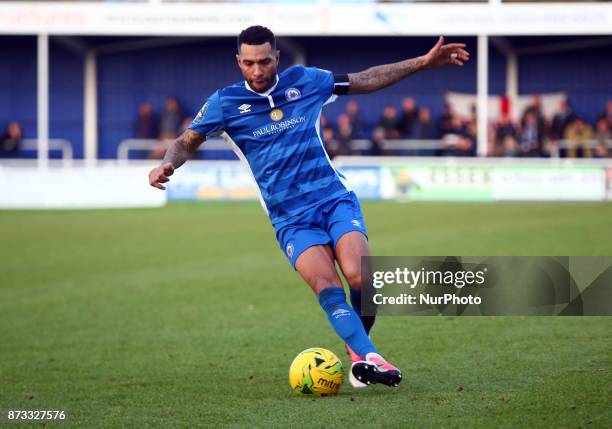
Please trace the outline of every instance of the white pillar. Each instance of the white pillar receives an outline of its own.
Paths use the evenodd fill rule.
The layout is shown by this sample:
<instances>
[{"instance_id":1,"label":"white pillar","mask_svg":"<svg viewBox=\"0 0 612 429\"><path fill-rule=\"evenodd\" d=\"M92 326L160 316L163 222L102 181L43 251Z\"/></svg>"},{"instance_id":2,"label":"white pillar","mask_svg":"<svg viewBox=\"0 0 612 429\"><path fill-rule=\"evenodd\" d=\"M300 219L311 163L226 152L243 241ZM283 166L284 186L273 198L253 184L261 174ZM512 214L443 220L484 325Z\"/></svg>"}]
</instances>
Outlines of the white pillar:
<instances>
[{"instance_id":1,"label":"white pillar","mask_svg":"<svg viewBox=\"0 0 612 429\"><path fill-rule=\"evenodd\" d=\"M95 52L90 51L85 55L84 74L84 156L86 164L94 164L97 159L98 151L98 143L97 139L98 135L97 122L97 61Z\"/></svg>"},{"instance_id":2,"label":"white pillar","mask_svg":"<svg viewBox=\"0 0 612 429\"><path fill-rule=\"evenodd\" d=\"M488 113L487 111L488 97L488 36L479 34L477 46L477 119L478 123L477 130L477 156L487 156Z\"/></svg>"},{"instance_id":3,"label":"white pillar","mask_svg":"<svg viewBox=\"0 0 612 429\"><path fill-rule=\"evenodd\" d=\"M37 150L38 164L39 168L44 168L48 166L49 126L49 39L47 34L39 34L37 42Z\"/></svg>"},{"instance_id":4,"label":"white pillar","mask_svg":"<svg viewBox=\"0 0 612 429\"><path fill-rule=\"evenodd\" d=\"M510 114L513 121L518 120L518 57L516 53L512 52L507 54L506 58L507 62L506 73L506 95L510 102Z\"/></svg>"}]
</instances>

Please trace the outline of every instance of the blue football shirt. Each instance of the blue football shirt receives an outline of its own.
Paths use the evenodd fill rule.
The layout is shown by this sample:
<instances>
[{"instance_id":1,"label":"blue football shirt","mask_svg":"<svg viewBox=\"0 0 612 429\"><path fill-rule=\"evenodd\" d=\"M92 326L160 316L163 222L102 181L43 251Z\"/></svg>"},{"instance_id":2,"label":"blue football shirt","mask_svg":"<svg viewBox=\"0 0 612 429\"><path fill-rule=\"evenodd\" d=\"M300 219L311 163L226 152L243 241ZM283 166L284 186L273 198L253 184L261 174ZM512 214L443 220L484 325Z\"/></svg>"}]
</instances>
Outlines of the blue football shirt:
<instances>
[{"instance_id":1,"label":"blue football shirt","mask_svg":"<svg viewBox=\"0 0 612 429\"><path fill-rule=\"evenodd\" d=\"M260 190L262 204L273 224L283 221L316 205L348 193L350 189L343 175L334 168L325 150L320 121L323 106L336 100L338 93L343 94L348 88L348 78L344 76L335 78L332 72L311 67L293 66L278 75L274 86L264 93L256 93L245 81L218 90L208 98L189 128L206 136L222 134L249 169Z\"/></svg>"}]
</instances>

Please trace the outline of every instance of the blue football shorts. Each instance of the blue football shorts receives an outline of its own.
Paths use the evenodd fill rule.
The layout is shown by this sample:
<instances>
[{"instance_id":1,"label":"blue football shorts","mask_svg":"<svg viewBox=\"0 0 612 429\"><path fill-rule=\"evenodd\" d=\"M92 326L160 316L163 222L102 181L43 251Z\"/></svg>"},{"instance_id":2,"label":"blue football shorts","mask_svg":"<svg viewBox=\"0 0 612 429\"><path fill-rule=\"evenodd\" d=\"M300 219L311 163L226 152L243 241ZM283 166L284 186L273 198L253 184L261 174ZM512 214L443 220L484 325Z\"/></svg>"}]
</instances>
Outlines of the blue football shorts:
<instances>
[{"instance_id":1,"label":"blue football shorts","mask_svg":"<svg viewBox=\"0 0 612 429\"><path fill-rule=\"evenodd\" d=\"M367 231L359 202L353 191L345 195L320 204L288 219L274 225L276 236L282 251L289 260L294 269L298 257L308 248L317 245L326 245L331 243L334 251L337 243L343 235L351 231L359 231L367 237Z\"/></svg>"}]
</instances>

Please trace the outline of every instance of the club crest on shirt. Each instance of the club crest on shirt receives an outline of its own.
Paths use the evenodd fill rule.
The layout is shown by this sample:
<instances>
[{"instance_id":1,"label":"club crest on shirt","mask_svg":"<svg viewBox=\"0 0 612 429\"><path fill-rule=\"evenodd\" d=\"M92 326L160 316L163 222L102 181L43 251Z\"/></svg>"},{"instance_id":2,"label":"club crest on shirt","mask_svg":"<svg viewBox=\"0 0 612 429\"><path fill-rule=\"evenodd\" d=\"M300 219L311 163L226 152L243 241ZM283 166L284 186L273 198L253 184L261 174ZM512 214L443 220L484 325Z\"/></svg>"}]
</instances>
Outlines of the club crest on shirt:
<instances>
[{"instance_id":1,"label":"club crest on shirt","mask_svg":"<svg viewBox=\"0 0 612 429\"><path fill-rule=\"evenodd\" d=\"M294 246L292 242L291 242L287 244L286 249L286 253L289 258L290 258L293 256L294 252Z\"/></svg>"},{"instance_id":2,"label":"club crest on shirt","mask_svg":"<svg viewBox=\"0 0 612 429\"><path fill-rule=\"evenodd\" d=\"M284 116L284 114L281 109L275 108L270 113L270 118L274 121L276 122L282 120Z\"/></svg>"},{"instance_id":3,"label":"club crest on shirt","mask_svg":"<svg viewBox=\"0 0 612 429\"><path fill-rule=\"evenodd\" d=\"M287 101L291 101L299 99L301 96L301 92L296 88L293 87L288 89L285 92L285 96Z\"/></svg>"}]
</instances>

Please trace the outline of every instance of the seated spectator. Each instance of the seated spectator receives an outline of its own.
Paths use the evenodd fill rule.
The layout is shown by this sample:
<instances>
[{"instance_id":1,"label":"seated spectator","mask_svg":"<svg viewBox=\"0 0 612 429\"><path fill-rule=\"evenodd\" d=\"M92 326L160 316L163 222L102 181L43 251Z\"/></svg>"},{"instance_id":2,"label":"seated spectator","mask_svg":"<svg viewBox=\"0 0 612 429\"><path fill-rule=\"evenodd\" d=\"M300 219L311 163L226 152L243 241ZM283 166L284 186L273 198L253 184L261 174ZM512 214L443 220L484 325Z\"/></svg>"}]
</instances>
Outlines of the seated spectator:
<instances>
[{"instance_id":1,"label":"seated spectator","mask_svg":"<svg viewBox=\"0 0 612 429\"><path fill-rule=\"evenodd\" d=\"M604 117L607 121L608 128L611 133L612 133L612 100L607 101L606 109L599 115L598 120Z\"/></svg>"},{"instance_id":2,"label":"seated spectator","mask_svg":"<svg viewBox=\"0 0 612 429\"><path fill-rule=\"evenodd\" d=\"M402 112L397 125L398 130L402 138L409 138L412 133L414 124L417 118L417 111L414 99L411 97L405 97L402 102Z\"/></svg>"},{"instance_id":3,"label":"seated spectator","mask_svg":"<svg viewBox=\"0 0 612 429\"><path fill-rule=\"evenodd\" d=\"M600 117L596 123L595 140L597 141L597 145L595 149L595 156L599 158L610 157L611 152L607 145L608 141L612 139L612 132L610 128L609 122L606 117Z\"/></svg>"},{"instance_id":4,"label":"seated spectator","mask_svg":"<svg viewBox=\"0 0 612 429\"><path fill-rule=\"evenodd\" d=\"M397 110L393 105L389 105L384 108L382 116L379 121L377 126L382 128L385 132L385 139L400 139L400 134L397 128L398 124L398 117Z\"/></svg>"},{"instance_id":5,"label":"seated spectator","mask_svg":"<svg viewBox=\"0 0 612 429\"><path fill-rule=\"evenodd\" d=\"M519 136L518 155L522 157L537 157L541 155L544 137L543 126L538 120L536 112L532 110L527 112L524 116L522 128Z\"/></svg>"},{"instance_id":6,"label":"seated spectator","mask_svg":"<svg viewBox=\"0 0 612 429\"><path fill-rule=\"evenodd\" d=\"M351 146L351 141L354 137L349 116L346 114L342 114L338 117L337 124L337 146L335 154L336 156L349 155L352 153Z\"/></svg>"},{"instance_id":7,"label":"seated spectator","mask_svg":"<svg viewBox=\"0 0 612 429\"><path fill-rule=\"evenodd\" d=\"M321 116L321 128L324 140L327 144L333 140L335 139L335 133L333 129L329 125L326 117L323 113Z\"/></svg>"},{"instance_id":8,"label":"seated spectator","mask_svg":"<svg viewBox=\"0 0 612 429\"><path fill-rule=\"evenodd\" d=\"M409 136L411 139L426 140L430 140L436 137L434 128L431 116L431 112L429 108L425 107L418 108L418 119L415 123L413 127L411 135Z\"/></svg>"},{"instance_id":9,"label":"seated spectator","mask_svg":"<svg viewBox=\"0 0 612 429\"><path fill-rule=\"evenodd\" d=\"M451 124L453 116L453 112L451 107L448 102L443 105L443 110L438 122L438 136L441 137L451 132L452 128Z\"/></svg>"},{"instance_id":10,"label":"seated spectator","mask_svg":"<svg viewBox=\"0 0 612 429\"><path fill-rule=\"evenodd\" d=\"M173 140L177 138L179 134L181 124L185 116L181 109L177 97L168 97L165 102L165 106L160 115L159 120L159 140Z\"/></svg>"},{"instance_id":11,"label":"seated spectator","mask_svg":"<svg viewBox=\"0 0 612 429\"><path fill-rule=\"evenodd\" d=\"M560 102L559 111L554 115L549 135L551 139L557 141L563 139L565 132L567 128L576 118L569 105L565 99Z\"/></svg>"},{"instance_id":12,"label":"seated spectator","mask_svg":"<svg viewBox=\"0 0 612 429\"><path fill-rule=\"evenodd\" d=\"M134 124L134 136L138 139L156 139L158 136L156 120L153 114L151 104L148 102L142 102L138 108L138 114Z\"/></svg>"},{"instance_id":13,"label":"seated spectator","mask_svg":"<svg viewBox=\"0 0 612 429\"><path fill-rule=\"evenodd\" d=\"M20 122L14 121L9 123L4 133L0 135L0 154L4 157L9 157L14 156L19 149L20 144L22 139L22 132Z\"/></svg>"},{"instance_id":14,"label":"seated spectator","mask_svg":"<svg viewBox=\"0 0 612 429\"><path fill-rule=\"evenodd\" d=\"M384 142L386 138L386 130L381 127L375 127L372 133L372 145L370 151L370 156L380 156L384 154Z\"/></svg>"},{"instance_id":15,"label":"seated spectator","mask_svg":"<svg viewBox=\"0 0 612 429\"><path fill-rule=\"evenodd\" d=\"M468 119L465 123L465 126L468 137L473 141L477 141L477 132L478 134L477 125L477 110L475 105L472 105L470 109L470 115Z\"/></svg>"},{"instance_id":16,"label":"seated spectator","mask_svg":"<svg viewBox=\"0 0 612 429\"><path fill-rule=\"evenodd\" d=\"M445 155L452 156L473 156L475 147L474 141L469 137L466 129L460 117L455 115L451 120L450 128L446 134L442 137L443 143L446 148Z\"/></svg>"},{"instance_id":17,"label":"seated spectator","mask_svg":"<svg viewBox=\"0 0 612 429\"><path fill-rule=\"evenodd\" d=\"M494 141L494 146L492 156L497 156L512 157L518 155L518 147L517 143L518 133L516 128L512 122L508 113L504 112L501 116L499 121L496 126Z\"/></svg>"},{"instance_id":18,"label":"seated spectator","mask_svg":"<svg viewBox=\"0 0 612 429\"><path fill-rule=\"evenodd\" d=\"M359 105L357 100L352 99L347 102L346 109L346 114L348 115L352 131L353 138L357 139L361 139L365 138L365 133L362 119L361 118L359 110Z\"/></svg>"},{"instance_id":19,"label":"seated spectator","mask_svg":"<svg viewBox=\"0 0 612 429\"><path fill-rule=\"evenodd\" d=\"M592 151L589 145L589 141L593 139L593 131L590 125L580 118L578 118L567 128L564 137L568 141L567 158L573 158L575 157L592 158Z\"/></svg>"}]
</instances>

